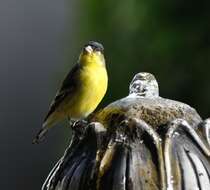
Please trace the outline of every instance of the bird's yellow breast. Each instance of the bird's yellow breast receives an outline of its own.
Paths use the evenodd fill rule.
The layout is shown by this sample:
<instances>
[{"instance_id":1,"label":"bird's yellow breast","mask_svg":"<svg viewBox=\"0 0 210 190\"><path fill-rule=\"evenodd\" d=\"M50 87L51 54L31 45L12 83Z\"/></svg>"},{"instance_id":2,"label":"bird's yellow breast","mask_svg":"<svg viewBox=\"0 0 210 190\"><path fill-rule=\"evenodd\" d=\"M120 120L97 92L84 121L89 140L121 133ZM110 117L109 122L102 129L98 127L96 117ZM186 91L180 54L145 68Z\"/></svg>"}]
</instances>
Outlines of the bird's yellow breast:
<instances>
[{"instance_id":1,"label":"bird's yellow breast","mask_svg":"<svg viewBox=\"0 0 210 190\"><path fill-rule=\"evenodd\" d=\"M78 77L78 79L80 82L80 86L77 91L74 95L73 102L71 99L71 105L69 105L68 113L69 117L74 118L83 118L85 117L95 110L98 105L104 96L106 92L107 88L108 80L106 68L104 64L100 64L93 62L94 63L90 63L87 65L82 66L81 71Z\"/></svg>"}]
</instances>

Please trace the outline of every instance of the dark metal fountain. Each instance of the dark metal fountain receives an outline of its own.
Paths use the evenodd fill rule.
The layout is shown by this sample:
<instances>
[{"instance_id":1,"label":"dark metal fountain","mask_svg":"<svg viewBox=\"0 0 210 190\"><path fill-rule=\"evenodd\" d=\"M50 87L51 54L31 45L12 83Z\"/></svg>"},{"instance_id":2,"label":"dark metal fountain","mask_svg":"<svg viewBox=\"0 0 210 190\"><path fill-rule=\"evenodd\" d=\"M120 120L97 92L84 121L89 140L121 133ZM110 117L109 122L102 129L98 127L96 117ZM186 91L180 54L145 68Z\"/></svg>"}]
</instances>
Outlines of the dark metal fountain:
<instances>
[{"instance_id":1,"label":"dark metal fountain","mask_svg":"<svg viewBox=\"0 0 210 190\"><path fill-rule=\"evenodd\" d=\"M158 190L162 189L173 190L206 190L210 189L210 120L203 120L194 109L183 103L163 98L159 96L158 84L154 76L148 73L138 73L130 83L130 95L109 105L100 111L92 115L88 119L88 123L79 122L73 126L73 136L70 145L63 156L52 170L41 189L45 190Z\"/></svg>"}]
</instances>

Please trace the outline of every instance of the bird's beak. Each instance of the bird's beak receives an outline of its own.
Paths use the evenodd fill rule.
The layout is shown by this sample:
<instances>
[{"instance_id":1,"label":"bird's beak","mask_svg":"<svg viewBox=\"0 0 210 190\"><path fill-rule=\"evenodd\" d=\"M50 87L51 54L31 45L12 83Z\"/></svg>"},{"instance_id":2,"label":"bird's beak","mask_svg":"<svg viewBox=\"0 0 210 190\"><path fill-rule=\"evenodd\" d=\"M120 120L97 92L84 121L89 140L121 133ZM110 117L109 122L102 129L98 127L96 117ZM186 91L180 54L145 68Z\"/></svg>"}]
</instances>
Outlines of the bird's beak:
<instances>
[{"instance_id":1,"label":"bird's beak","mask_svg":"<svg viewBox=\"0 0 210 190\"><path fill-rule=\"evenodd\" d=\"M84 49L87 53L91 54L93 51L92 47L88 45L88 47L87 45Z\"/></svg>"}]
</instances>

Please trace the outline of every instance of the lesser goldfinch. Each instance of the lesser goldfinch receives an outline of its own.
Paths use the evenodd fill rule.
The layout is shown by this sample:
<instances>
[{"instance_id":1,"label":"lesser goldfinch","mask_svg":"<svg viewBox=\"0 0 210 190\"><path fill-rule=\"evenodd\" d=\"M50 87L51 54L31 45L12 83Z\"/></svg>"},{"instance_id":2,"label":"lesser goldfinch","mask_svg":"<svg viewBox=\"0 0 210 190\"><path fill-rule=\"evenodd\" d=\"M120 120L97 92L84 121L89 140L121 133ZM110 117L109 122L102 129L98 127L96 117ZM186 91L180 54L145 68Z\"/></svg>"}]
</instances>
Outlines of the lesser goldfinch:
<instances>
[{"instance_id":1,"label":"lesser goldfinch","mask_svg":"<svg viewBox=\"0 0 210 190\"><path fill-rule=\"evenodd\" d=\"M77 63L71 70L67 75L62 84L54 99L51 104L49 111L44 120L42 128L39 132L36 137L33 141L33 143L38 143L50 128L60 121L61 121L68 117L75 120L82 119L88 116L92 112L94 111L104 96L106 92L108 83L108 79L104 55L104 49L102 45L97 42L91 41L86 44L82 50Z\"/></svg>"}]
</instances>

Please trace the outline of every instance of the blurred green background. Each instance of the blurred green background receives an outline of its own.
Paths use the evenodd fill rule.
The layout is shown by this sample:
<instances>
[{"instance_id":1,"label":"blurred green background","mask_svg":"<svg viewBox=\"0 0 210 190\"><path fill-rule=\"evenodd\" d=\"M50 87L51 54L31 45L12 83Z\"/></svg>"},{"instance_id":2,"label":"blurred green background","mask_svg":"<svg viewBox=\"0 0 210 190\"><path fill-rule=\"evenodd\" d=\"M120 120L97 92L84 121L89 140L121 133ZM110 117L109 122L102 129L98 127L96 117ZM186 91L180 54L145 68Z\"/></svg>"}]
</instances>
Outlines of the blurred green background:
<instances>
[{"instance_id":1,"label":"blurred green background","mask_svg":"<svg viewBox=\"0 0 210 190\"><path fill-rule=\"evenodd\" d=\"M77 41L85 41L89 39L96 39L102 42L105 47L110 81L109 86L109 91L107 94L107 101L109 102L126 95L128 91L128 85L134 74L141 71L146 71L155 74L160 86L160 94L165 97L179 100L187 103L198 109L202 116L207 117L210 113L209 109L210 105L209 99L210 95L209 75L210 61L210 1L180 0L146 0L129 0L113 1L109 0L95 1L87 1L81 4L80 20L79 35L77 35Z\"/></svg>"},{"instance_id":2,"label":"blurred green background","mask_svg":"<svg viewBox=\"0 0 210 190\"><path fill-rule=\"evenodd\" d=\"M109 85L107 94L98 109L128 94L128 85L135 73L144 71L154 73L159 83L161 96L187 103L196 108L203 118L210 116L210 87L209 83L210 61L210 1L206 0L197 1L193 0L126 0L115 1L107 0L73 1L44 0L30 1L22 0L18 3L13 0L2 0L0 8L0 14L1 28L0 35L1 89L1 136L0 140L1 160L0 185L2 189L33 190L39 189L53 166L62 155L69 142L70 130L64 127L58 127L50 132L46 141L38 145L31 145L32 139L40 127L51 100L64 76L77 60L81 47L90 40L100 41L104 46L109 78Z\"/></svg>"}]
</instances>

